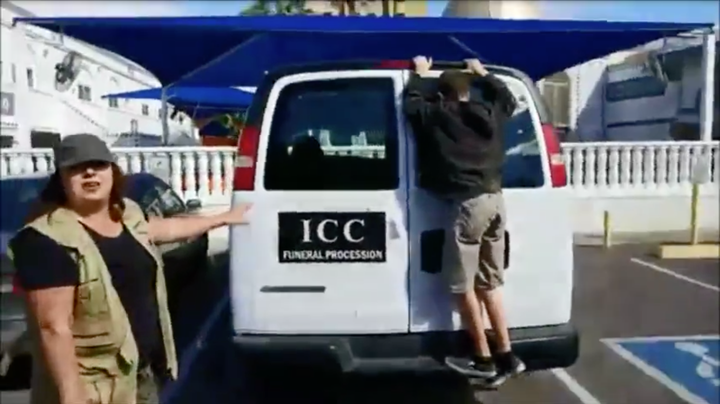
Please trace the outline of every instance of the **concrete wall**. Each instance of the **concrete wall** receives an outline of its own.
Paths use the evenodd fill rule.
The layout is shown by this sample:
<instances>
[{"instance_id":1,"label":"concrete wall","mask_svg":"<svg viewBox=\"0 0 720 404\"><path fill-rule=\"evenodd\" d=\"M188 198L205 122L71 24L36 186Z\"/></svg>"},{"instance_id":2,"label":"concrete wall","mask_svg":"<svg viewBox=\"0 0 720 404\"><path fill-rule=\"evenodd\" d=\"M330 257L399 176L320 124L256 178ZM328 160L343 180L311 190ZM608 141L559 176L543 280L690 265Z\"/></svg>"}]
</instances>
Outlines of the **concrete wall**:
<instances>
[{"instance_id":1,"label":"concrete wall","mask_svg":"<svg viewBox=\"0 0 720 404\"><path fill-rule=\"evenodd\" d=\"M574 232L585 234L603 234L603 212L607 210L611 216L611 227L614 232L629 233L682 231L690 228L690 196L661 196L657 196L576 198L573 209ZM720 229L720 200L716 191L715 195L707 194L700 198L700 208L699 223L701 228L715 230Z\"/></svg>"}]
</instances>

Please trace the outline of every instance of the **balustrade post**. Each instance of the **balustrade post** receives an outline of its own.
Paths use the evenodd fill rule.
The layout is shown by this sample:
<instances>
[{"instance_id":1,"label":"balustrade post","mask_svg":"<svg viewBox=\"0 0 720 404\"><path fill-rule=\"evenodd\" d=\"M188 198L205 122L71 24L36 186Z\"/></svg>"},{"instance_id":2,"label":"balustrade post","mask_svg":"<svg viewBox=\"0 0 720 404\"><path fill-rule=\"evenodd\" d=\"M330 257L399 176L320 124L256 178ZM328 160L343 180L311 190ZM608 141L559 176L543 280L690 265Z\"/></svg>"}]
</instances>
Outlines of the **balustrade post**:
<instances>
[{"instance_id":1,"label":"balustrade post","mask_svg":"<svg viewBox=\"0 0 720 404\"><path fill-rule=\"evenodd\" d=\"M173 190L185 200L185 194L183 188L183 173L181 157L178 153L170 153L170 185Z\"/></svg>"},{"instance_id":2,"label":"balustrade post","mask_svg":"<svg viewBox=\"0 0 720 404\"><path fill-rule=\"evenodd\" d=\"M131 152L130 154L129 152L130 166L130 173L134 174L142 172L142 168L141 153L139 152Z\"/></svg>"},{"instance_id":3,"label":"balustrade post","mask_svg":"<svg viewBox=\"0 0 720 404\"><path fill-rule=\"evenodd\" d=\"M572 178L572 161L573 163L572 154L573 149L571 145L562 145L562 150L563 160L565 168L566 174L566 178Z\"/></svg>"},{"instance_id":4,"label":"balustrade post","mask_svg":"<svg viewBox=\"0 0 720 404\"><path fill-rule=\"evenodd\" d=\"M9 165L7 161L8 157L9 159L11 157L4 155L0 155L0 177L5 177L9 172Z\"/></svg>"},{"instance_id":5,"label":"balustrade post","mask_svg":"<svg viewBox=\"0 0 720 404\"><path fill-rule=\"evenodd\" d=\"M210 187L211 183L209 163L208 154L209 152L204 151L200 151L196 154L197 156L197 162L198 182L197 186L198 190L198 198L204 201L207 199L210 194Z\"/></svg>"},{"instance_id":6,"label":"balustrade post","mask_svg":"<svg viewBox=\"0 0 720 404\"><path fill-rule=\"evenodd\" d=\"M676 145L669 146L668 161L668 176L667 181L669 186L675 188L679 186L680 180L679 172L680 160L680 146Z\"/></svg>"},{"instance_id":7,"label":"balustrade post","mask_svg":"<svg viewBox=\"0 0 720 404\"><path fill-rule=\"evenodd\" d=\"M227 197L231 196L233 188L233 184L235 163L236 152L232 151L222 151L224 181L222 193L223 197Z\"/></svg>"},{"instance_id":8,"label":"balustrade post","mask_svg":"<svg viewBox=\"0 0 720 404\"><path fill-rule=\"evenodd\" d=\"M44 153L37 153L36 155L35 153L36 163L36 168L37 172L44 173L48 173L51 171Z\"/></svg>"},{"instance_id":9,"label":"balustrade post","mask_svg":"<svg viewBox=\"0 0 720 404\"><path fill-rule=\"evenodd\" d=\"M608 147L604 146L600 146L597 150L597 165L596 186L601 189L604 189L608 187Z\"/></svg>"},{"instance_id":10,"label":"balustrade post","mask_svg":"<svg viewBox=\"0 0 720 404\"><path fill-rule=\"evenodd\" d=\"M691 155L691 148L686 145L681 146L680 163L680 168L678 184L684 186L690 183Z\"/></svg>"},{"instance_id":11,"label":"balustrade post","mask_svg":"<svg viewBox=\"0 0 720 404\"><path fill-rule=\"evenodd\" d=\"M210 154L211 161L212 181L212 187L210 192L210 196L215 197L222 196L225 188L223 170L223 165L222 156L221 152L217 151L211 151Z\"/></svg>"},{"instance_id":12,"label":"balustrade post","mask_svg":"<svg viewBox=\"0 0 720 404\"><path fill-rule=\"evenodd\" d=\"M652 188L656 187L655 178L655 149L651 146L644 146L642 150L643 152L643 163L642 167L643 173L643 182L645 188Z\"/></svg>"},{"instance_id":13,"label":"balustrade post","mask_svg":"<svg viewBox=\"0 0 720 404\"><path fill-rule=\"evenodd\" d=\"M620 161L619 146L610 146L609 163L609 177L608 184L610 188L617 188L619 184L620 170Z\"/></svg>"},{"instance_id":14,"label":"balustrade post","mask_svg":"<svg viewBox=\"0 0 720 404\"><path fill-rule=\"evenodd\" d=\"M627 145L624 145L620 147L622 150L620 162L621 173L620 184L623 188L628 188L632 186L632 161L631 146Z\"/></svg>"},{"instance_id":15,"label":"balustrade post","mask_svg":"<svg viewBox=\"0 0 720 404\"><path fill-rule=\"evenodd\" d=\"M596 164L596 153L597 149L593 148L585 148L585 163L584 180L584 184L585 188L592 189L596 188L597 184L596 173L597 169Z\"/></svg>"},{"instance_id":16,"label":"balustrade post","mask_svg":"<svg viewBox=\"0 0 720 404\"><path fill-rule=\"evenodd\" d=\"M715 144L711 149L714 156L712 169L711 176L713 184L716 186L720 185L720 145Z\"/></svg>"},{"instance_id":17,"label":"balustrade post","mask_svg":"<svg viewBox=\"0 0 720 404\"><path fill-rule=\"evenodd\" d=\"M186 152L182 154L184 165L183 169L185 182L184 183L184 199L187 200L196 198L197 194L197 181L203 181L203 179L198 177L198 171L196 165L195 156L195 152ZM206 177L204 181L208 181Z\"/></svg>"},{"instance_id":18,"label":"balustrade post","mask_svg":"<svg viewBox=\"0 0 720 404\"><path fill-rule=\"evenodd\" d=\"M120 169L123 173L129 173L129 166L127 156L125 153L119 152L115 152L116 158L116 163Z\"/></svg>"},{"instance_id":19,"label":"balustrade post","mask_svg":"<svg viewBox=\"0 0 720 404\"><path fill-rule=\"evenodd\" d=\"M583 184L584 172L583 173L584 166L584 150L578 147L573 150L573 161L572 174L573 172L572 181L572 186L575 188L579 188L585 185Z\"/></svg>"},{"instance_id":20,"label":"balustrade post","mask_svg":"<svg viewBox=\"0 0 720 404\"><path fill-rule=\"evenodd\" d=\"M668 184L668 151L669 147L665 144L662 144L659 149L656 156L655 175L655 179L657 186L665 188Z\"/></svg>"},{"instance_id":21,"label":"balustrade post","mask_svg":"<svg viewBox=\"0 0 720 404\"><path fill-rule=\"evenodd\" d=\"M638 188L643 186L643 151L642 146L632 146L632 184L633 188Z\"/></svg>"}]
</instances>

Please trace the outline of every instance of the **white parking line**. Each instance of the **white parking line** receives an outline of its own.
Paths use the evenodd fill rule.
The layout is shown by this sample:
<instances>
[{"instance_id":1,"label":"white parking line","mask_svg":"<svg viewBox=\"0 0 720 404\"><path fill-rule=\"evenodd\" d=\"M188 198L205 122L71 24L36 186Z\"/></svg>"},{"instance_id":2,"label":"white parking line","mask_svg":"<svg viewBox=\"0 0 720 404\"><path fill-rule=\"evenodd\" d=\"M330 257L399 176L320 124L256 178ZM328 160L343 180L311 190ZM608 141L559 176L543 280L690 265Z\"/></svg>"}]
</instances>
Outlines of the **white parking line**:
<instances>
[{"instance_id":1,"label":"white parking line","mask_svg":"<svg viewBox=\"0 0 720 404\"><path fill-rule=\"evenodd\" d=\"M600 340L612 350L620 356L648 376L654 379L682 399L691 404L708 404L708 402L687 390L686 388L672 380L662 372L647 364L632 353L621 346L609 338L608 340ZM616 339L616 341L621 339Z\"/></svg>"},{"instance_id":2,"label":"white parking line","mask_svg":"<svg viewBox=\"0 0 720 404\"><path fill-rule=\"evenodd\" d=\"M720 293L720 288L716 286L702 282L684 275L675 272L652 263L644 261L640 259L636 258L631 258L630 261L639 265L646 267L673 277L704 288L710 290Z\"/></svg>"},{"instance_id":3,"label":"white parking line","mask_svg":"<svg viewBox=\"0 0 720 404\"><path fill-rule=\"evenodd\" d=\"M568 388L568 390L572 393L579 399L582 404L600 404L602 403L586 389L564 369L557 368L550 371Z\"/></svg>"},{"instance_id":4,"label":"white parking line","mask_svg":"<svg viewBox=\"0 0 720 404\"><path fill-rule=\"evenodd\" d=\"M711 335L687 335L665 336L648 336L638 337L616 338L605 338L600 341L606 344L615 344L623 342L647 342L670 341L676 341L680 339L687 341L712 341L720 339L720 335Z\"/></svg>"}]
</instances>

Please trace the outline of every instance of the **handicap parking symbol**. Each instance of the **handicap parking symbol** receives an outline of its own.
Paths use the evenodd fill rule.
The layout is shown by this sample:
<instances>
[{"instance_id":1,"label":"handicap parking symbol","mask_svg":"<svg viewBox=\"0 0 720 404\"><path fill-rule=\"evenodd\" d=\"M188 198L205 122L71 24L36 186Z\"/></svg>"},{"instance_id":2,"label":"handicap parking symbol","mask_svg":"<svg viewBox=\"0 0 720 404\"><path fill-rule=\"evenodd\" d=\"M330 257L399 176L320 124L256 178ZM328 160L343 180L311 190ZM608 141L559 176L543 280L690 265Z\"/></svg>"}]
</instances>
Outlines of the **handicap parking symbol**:
<instances>
[{"instance_id":1,"label":"handicap parking symbol","mask_svg":"<svg viewBox=\"0 0 720 404\"><path fill-rule=\"evenodd\" d=\"M680 337L646 337L602 340L605 344L623 358L691 404L712 404L720 402L720 336L694 336Z\"/></svg>"}]
</instances>

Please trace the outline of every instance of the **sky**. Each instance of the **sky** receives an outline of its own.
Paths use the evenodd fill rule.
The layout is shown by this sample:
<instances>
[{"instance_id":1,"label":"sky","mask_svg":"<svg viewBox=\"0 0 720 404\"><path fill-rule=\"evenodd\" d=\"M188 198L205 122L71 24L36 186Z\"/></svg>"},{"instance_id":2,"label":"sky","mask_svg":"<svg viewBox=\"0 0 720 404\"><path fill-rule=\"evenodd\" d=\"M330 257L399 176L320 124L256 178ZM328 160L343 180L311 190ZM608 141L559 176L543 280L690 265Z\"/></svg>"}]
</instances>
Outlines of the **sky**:
<instances>
[{"instance_id":1,"label":"sky","mask_svg":"<svg viewBox=\"0 0 720 404\"><path fill-rule=\"evenodd\" d=\"M613 1L597 0L541 0L542 19L584 19L680 22L718 22L720 18L720 0L667 0L663 1L643 0L617 0ZM18 0L14 3L31 11L40 16L136 16L140 15L155 16L211 15L235 15L241 10L249 5L250 1L177 0L171 1L50 1ZM439 16L445 7L446 0L430 0L428 9L431 16Z\"/></svg>"}]
</instances>

